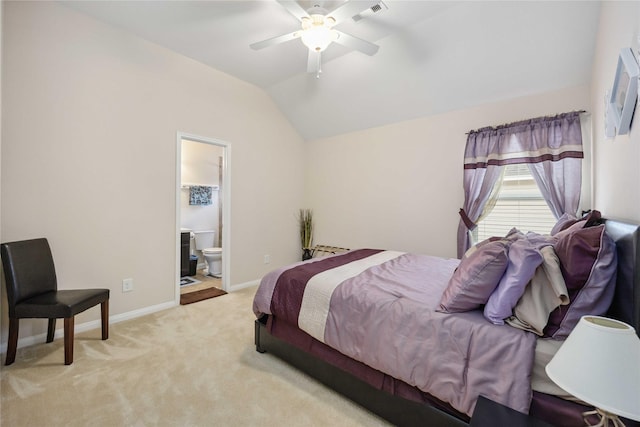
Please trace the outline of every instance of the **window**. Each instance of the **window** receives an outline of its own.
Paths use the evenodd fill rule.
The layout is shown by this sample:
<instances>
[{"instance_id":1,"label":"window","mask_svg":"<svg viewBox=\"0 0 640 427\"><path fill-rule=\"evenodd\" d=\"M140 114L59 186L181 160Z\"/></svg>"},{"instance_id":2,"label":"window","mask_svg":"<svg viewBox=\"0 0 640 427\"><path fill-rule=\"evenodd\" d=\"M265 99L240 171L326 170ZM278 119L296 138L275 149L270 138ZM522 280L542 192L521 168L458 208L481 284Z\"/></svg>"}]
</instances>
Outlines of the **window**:
<instances>
[{"instance_id":1,"label":"window","mask_svg":"<svg viewBox=\"0 0 640 427\"><path fill-rule=\"evenodd\" d=\"M478 242L493 236L505 236L511 228L515 227L524 232L531 231L541 234L548 234L557 221L544 199L532 175L527 164L506 165L503 178L495 206L487 216L479 222L477 227L472 233L474 240Z\"/></svg>"}]
</instances>

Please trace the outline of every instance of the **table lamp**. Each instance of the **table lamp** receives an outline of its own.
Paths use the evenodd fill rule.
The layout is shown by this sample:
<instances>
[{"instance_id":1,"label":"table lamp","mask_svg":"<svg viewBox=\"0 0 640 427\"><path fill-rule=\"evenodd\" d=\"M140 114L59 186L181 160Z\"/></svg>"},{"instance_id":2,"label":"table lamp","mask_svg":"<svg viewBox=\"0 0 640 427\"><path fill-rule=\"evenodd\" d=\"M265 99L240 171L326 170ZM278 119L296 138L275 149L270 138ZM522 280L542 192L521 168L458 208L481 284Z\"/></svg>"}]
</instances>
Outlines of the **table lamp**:
<instances>
[{"instance_id":1,"label":"table lamp","mask_svg":"<svg viewBox=\"0 0 640 427\"><path fill-rule=\"evenodd\" d=\"M598 413L602 418L597 426L624 426L617 415L630 419L640 421L640 341L633 327L623 322L603 317L587 315L582 317L574 329L546 367L546 373L558 386L579 399L594 406L597 410L585 412L583 416L588 426L587 416Z\"/></svg>"}]
</instances>

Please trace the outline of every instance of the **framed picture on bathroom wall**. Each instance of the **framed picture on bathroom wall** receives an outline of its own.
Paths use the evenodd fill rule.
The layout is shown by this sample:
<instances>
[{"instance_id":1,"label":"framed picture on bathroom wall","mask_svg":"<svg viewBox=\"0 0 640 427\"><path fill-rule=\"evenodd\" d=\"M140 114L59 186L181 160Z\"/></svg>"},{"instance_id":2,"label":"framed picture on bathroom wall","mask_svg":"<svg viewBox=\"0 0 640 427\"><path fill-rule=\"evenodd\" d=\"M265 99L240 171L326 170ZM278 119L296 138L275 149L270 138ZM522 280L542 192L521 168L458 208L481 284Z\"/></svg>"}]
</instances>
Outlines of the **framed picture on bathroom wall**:
<instances>
[{"instance_id":1,"label":"framed picture on bathroom wall","mask_svg":"<svg viewBox=\"0 0 640 427\"><path fill-rule=\"evenodd\" d=\"M640 75L640 69L636 60L630 48L623 48L620 53L613 85L611 92L607 101L607 106L605 114L606 125L613 130L614 134L620 135L629 133L630 126L633 116L638 95L638 79Z\"/></svg>"}]
</instances>

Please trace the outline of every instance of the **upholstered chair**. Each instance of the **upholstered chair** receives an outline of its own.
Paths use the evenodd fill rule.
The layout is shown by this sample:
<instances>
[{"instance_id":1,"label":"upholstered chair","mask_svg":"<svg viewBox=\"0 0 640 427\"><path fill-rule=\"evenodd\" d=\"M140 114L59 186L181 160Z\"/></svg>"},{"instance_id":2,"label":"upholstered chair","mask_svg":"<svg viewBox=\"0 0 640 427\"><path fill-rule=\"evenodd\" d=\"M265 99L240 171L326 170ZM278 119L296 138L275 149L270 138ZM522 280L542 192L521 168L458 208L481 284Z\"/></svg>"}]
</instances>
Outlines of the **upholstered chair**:
<instances>
[{"instance_id":1,"label":"upholstered chair","mask_svg":"<svg viewBox=\"0 0 640 427\"><path fill-rule=\"evenodd\" d=\"M73 364L74 326L75 315L99 304L101 305L102 340L108 339L109 297L109 289L90 289L58 290L53 258L47 239L40 238L36 239L2 243L0 249L6 284L9 314L9 335L7 347L6 366L15 362L20 318L48 318L47 343L53 341L57 318L64 318L64 343L65 365Z\"/></svg>"}]
</instances>

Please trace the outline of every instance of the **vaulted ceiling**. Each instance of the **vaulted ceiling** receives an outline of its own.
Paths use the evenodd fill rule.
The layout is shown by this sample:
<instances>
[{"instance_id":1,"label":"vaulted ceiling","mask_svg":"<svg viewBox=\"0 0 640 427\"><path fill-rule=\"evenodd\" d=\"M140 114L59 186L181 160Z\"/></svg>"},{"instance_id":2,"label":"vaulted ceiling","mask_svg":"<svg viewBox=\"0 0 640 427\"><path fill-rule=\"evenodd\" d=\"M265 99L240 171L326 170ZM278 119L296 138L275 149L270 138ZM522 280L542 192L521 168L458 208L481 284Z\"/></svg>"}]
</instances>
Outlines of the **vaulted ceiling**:
<instances>
[{"instance_id":1,"label":"vaulted ceiling","mask_svg":"<svg viewBox=\"0 0 640 427\"><path fill-rule=\"evenodd\" d=\"M600 4L593 1L454 1L383 0L382 10L376 13L363 10L363 19L342 21L336 28L346 33L378 44L381 49L372 57L334 43L322 54L322 74L307 73L307 48L298 39L257 51L249 48L250 43L298 30L300 23L278 1L62 1L65 5L260 87L268 93L304 139L311 140L526 95L590 83ZM343 1L299 0L305 10L317 4L330 11L341 5Z\"/></svg>"}]
</instances>

